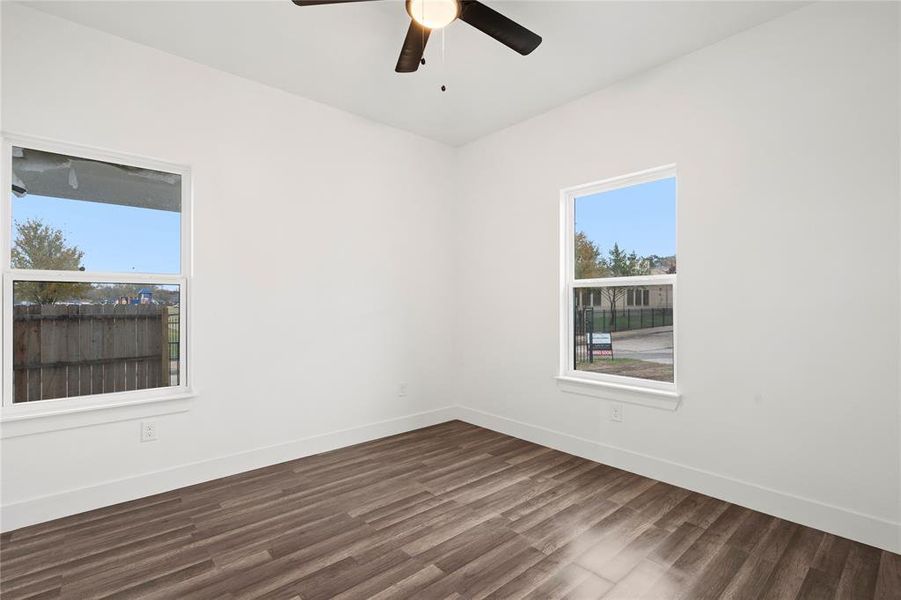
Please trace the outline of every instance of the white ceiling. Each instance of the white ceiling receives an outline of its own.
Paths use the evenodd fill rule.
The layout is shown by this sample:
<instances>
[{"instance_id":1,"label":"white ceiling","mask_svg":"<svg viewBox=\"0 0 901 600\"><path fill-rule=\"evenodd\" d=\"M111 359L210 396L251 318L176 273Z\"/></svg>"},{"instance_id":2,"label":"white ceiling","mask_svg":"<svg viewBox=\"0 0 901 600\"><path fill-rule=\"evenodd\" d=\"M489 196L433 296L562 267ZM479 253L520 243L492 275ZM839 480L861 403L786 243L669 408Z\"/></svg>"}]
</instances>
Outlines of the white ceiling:
<instances>
[{"instance_id":1,"label":"white ceiling","mask_svg":"<svg viewBox=\"0 0 901 600\"><path fill-rule=\"evenodd\" d=\"M397 127L453 145L460 145L598 89L624 77L649 68L796 9L800 3L778 2L675 2L521 1L485 0L487 4L543 36L543 44L529 56L522 57L464 23L457 21L445 29L445 53L443 61L441 33L433 34L426 51L427 65L414 74L395 74L394 68L409 19L400 0L298 8L288 0L252 2L220 1L113 1L28 2L28 6L250 79L264 83Z\"/></svg>"}]
</instances>

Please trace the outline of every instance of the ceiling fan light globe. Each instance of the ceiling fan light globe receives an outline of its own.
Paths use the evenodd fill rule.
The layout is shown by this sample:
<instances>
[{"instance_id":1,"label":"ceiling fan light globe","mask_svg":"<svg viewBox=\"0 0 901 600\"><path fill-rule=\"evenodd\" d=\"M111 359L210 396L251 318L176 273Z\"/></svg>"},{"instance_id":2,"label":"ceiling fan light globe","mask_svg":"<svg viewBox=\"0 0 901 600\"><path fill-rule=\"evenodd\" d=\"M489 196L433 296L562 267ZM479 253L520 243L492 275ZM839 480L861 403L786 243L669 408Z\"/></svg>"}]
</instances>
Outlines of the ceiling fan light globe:
<instances>
[{"instance_id":1,"label":"ceiling fan light globe","mask_svg":"<svg viewBox=\"0 0 901 600\"><path fill-rule=\"evenodd\" d=\"M406 0L406 9L411 18L419 24L429 29L439 29L446 26L458 18L460 11L460 4L458 0Z\"/></svg>"}]
</instances>

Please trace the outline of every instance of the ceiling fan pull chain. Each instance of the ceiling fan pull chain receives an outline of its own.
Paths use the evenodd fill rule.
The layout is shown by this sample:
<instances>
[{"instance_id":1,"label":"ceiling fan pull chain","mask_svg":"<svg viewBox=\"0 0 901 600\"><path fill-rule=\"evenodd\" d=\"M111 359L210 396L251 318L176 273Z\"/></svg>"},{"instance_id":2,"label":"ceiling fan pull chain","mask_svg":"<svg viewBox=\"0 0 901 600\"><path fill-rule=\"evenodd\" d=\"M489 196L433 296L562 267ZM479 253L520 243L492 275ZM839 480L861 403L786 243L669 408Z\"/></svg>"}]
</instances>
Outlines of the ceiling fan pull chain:
<instances>
[{"instance_id":1,"label":"ceiling fan pull chain","mask_svg":"<svg viewBox=\"0 0 901 600\"><path fill-rule=\"evenodd\" d=\"M420 28L420 48L423 55L425 47L427 38L427 30L424 28ZM422 55L419 62L423 65L427 64L426 63L426 59Z\"/></svg>"},{"instance_id":2,"label":"ceiling fan pull chain","mask_svg":"<svg viewBox=\"0 0 901 600\"><path fill-rule=\"evenodd\" d=\"M446 29L441 29L441 44L442 66L442 71L446 77L447 72L446 65L446 53L445 49ZM446 92L446 85L442 84L440 88L442 92Z\"/></svg>"}]
</instances>

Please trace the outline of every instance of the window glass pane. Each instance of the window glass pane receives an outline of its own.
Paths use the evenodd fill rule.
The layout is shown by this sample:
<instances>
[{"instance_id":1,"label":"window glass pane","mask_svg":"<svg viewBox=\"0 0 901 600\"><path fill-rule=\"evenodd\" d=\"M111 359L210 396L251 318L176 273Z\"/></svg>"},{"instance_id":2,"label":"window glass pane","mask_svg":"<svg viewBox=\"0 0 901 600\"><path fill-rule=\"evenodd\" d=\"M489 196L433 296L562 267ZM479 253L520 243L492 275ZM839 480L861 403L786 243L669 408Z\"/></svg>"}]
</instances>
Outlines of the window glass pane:
<instances>
[{"instance_id":1,"label":"window glass pane","mask_svg":"<svg viewBox=\"0 0 901 600\"><path fill-rule=\"evenodd\" d=\"M574 328L573 345L575 370L609 374L668 382L673 382L673 310L671 285L660 285L647 288L647 307L629 307L626 302L629 292L641 297L642 289L623 287L580 288L574 289Z\"/></svg>"},{"instance_id":2,"label":"window glass pane","mask_svg":"<svg viewBox=\"0 0 901 600\"><path fill-rule=\"evenodd\" d=\"M180 273L181 194L181 175L23 148L13 147L12 172L12 267L24 269L79 270L102 272Z\"/></svg>"},{"instance_id":3,"label":"window glass pane","mask_svg":"<svg viewBox=\"0 0 901 600\"><path fill-rule=\"evenodd\" d=\"M675 231L676 179L672 177L651 182L575 198L574 205L574 218L575 246L574 250L575 279L581 279L676 273Z\"/></svg>"},{"instance_id":4,"label":"window glass pane","mask_svg":"<svg viewBox=\"0 0 901 600\"><path fill-rule=\"evenodd\" d=\"M22 402L179 385L180 285L13 281L13 371L14 403Z\"/></svg>"}]
</instances>

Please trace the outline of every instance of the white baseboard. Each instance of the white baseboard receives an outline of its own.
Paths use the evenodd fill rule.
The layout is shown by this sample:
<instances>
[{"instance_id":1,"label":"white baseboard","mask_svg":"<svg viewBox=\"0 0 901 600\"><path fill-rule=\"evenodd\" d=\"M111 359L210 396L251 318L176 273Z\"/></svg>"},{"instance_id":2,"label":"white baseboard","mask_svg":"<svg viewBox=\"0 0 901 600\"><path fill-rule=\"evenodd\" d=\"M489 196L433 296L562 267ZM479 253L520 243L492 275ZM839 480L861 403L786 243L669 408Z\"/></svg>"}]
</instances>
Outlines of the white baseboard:
<instances>
[{"instance_id":1,"label":"white baseboard","mask_svg":"<svg viewBox=\"0 0 901 600\"><path fill-rule=\"evenodd\" d=\"M445 408L414 414L314 436L236 454L179 466L169 469L143 474L6 505L0 508L0 531L9 531L34 524L156 494L222 477L388 436L456 419L456 407Z\"/></svg>"},{"instance_id":2,"label":"white baseboard","mask_svg":"<svg viewBox=\"0 0 901 600\"><path fill-rule=\"evenodd\" d=\"M597 442L459 405L457 409L458 418L469 423L658 480L794 522L897 553L901 553L901 524L858 512L772 489L718 474Z\"/></svg>"}]
</instances>

